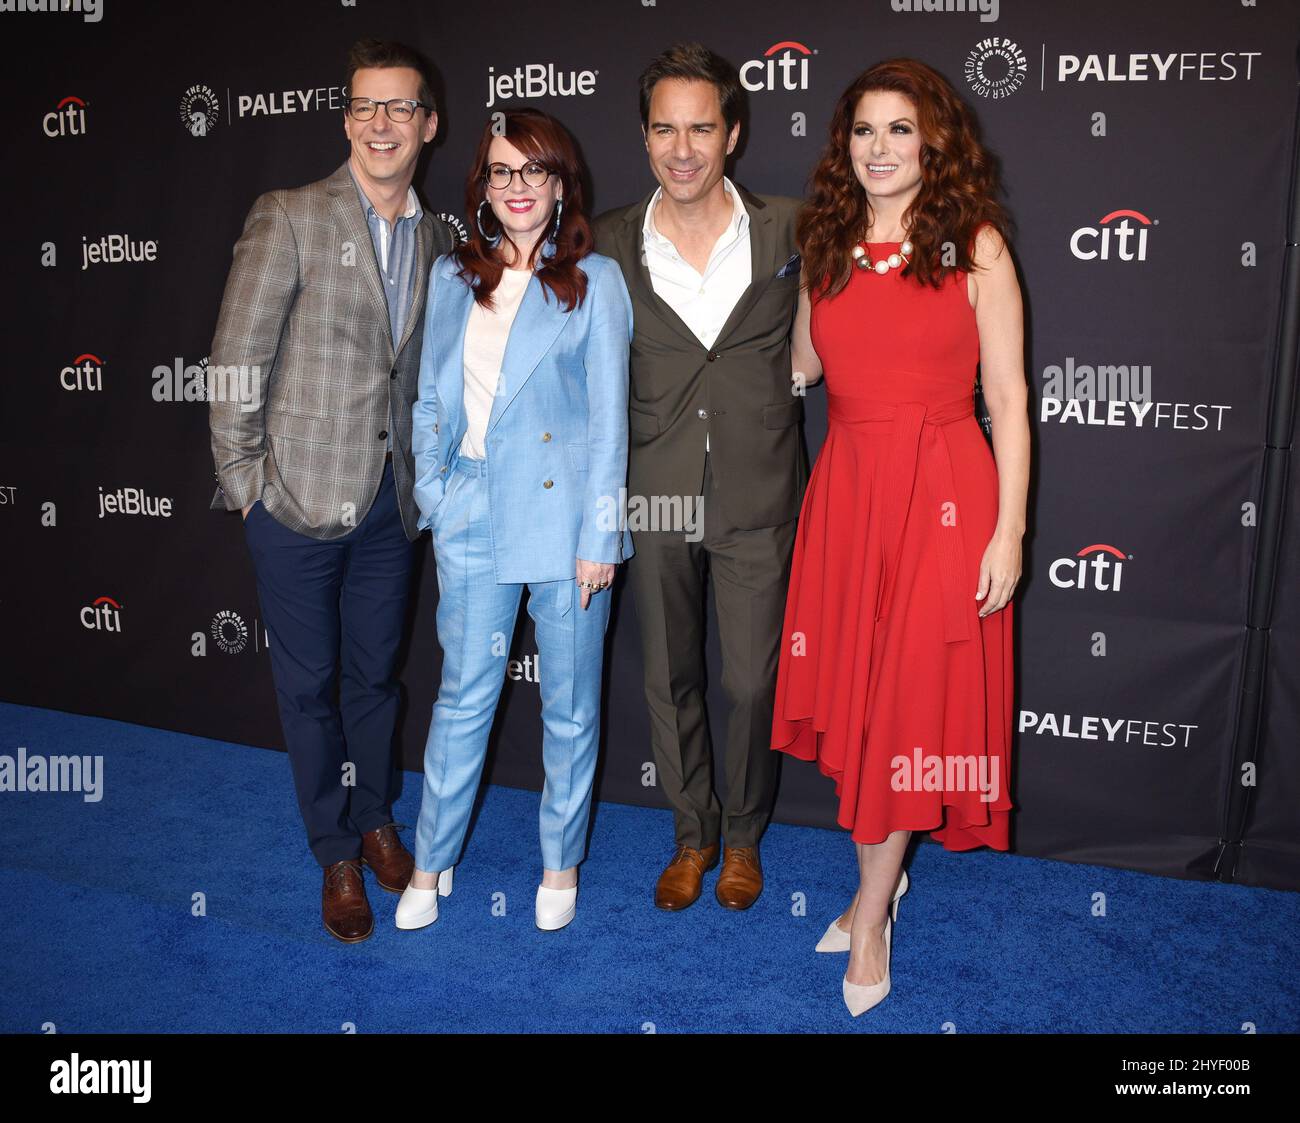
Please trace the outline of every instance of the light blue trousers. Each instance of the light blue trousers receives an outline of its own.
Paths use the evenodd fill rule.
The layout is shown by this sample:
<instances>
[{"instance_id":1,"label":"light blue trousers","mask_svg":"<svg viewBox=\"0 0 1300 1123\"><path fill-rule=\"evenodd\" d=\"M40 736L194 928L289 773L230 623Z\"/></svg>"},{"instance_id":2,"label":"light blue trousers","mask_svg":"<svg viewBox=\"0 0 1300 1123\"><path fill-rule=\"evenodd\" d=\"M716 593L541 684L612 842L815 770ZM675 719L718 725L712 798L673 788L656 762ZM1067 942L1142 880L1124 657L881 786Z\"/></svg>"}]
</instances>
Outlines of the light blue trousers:
<instances>
[{"instance_id":1,"label":"light blue trousers","mask_svg":"<svg viewBox=\"0 0 1300 1123\"><path fill-rule=\"evenodd\" d=\"M488 503L487 462L461 457L432 516L432 532L438 584L437 631L443 654L441 681L426 742L422 801L415 837L414 856L417 869L428 872L446 870L459 860L482 770L524 585L495 582ZM604 638L609 616L610 590L594 594L583 611L575 578L529 584L528 611L534 623L538 647L545 779L540 808L540 837L543 868L560 871L575 866L584 858L598 745Z\"/></svg>"}]
</instances>

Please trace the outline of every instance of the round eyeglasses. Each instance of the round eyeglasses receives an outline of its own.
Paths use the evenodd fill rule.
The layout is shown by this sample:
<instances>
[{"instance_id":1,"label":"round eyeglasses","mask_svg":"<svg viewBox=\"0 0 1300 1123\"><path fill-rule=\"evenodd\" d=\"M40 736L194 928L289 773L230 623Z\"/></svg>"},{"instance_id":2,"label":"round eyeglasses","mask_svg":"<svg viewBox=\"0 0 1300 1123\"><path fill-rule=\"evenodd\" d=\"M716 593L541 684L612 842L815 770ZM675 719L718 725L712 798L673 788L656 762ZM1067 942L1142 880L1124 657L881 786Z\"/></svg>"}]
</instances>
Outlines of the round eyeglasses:
<instances>
[{"instance_id":1,"label":"round eyeglasses","mask_svg":"<svg viewBox=\"0 0 1300 1123\"><path fill-rule=\"evenodd\" d=\"M411 120L418 108L431 108L418 100L406 99L391 99L380 101L364 97L352 97L347 99L347 112L354 120L367 121L374 117L379 106L383 106L390 121L403 123Z\"/></svg>"},{"instance_id":2,"label":"round eyeglasses","mask_svg":"<svg viewBox=\"0 0 1300 1123\"><path fill-rule=\"evenodd\" d=\"M519 169L513 169L503 163L494 163L489 166L485 178L490 187L500 190L507 188L511 183L515 174L519 174L523 183L533 187L540 187L546 183L551 173L546 166L536 161L531 161Z\"/></svg>"}]
</instances>

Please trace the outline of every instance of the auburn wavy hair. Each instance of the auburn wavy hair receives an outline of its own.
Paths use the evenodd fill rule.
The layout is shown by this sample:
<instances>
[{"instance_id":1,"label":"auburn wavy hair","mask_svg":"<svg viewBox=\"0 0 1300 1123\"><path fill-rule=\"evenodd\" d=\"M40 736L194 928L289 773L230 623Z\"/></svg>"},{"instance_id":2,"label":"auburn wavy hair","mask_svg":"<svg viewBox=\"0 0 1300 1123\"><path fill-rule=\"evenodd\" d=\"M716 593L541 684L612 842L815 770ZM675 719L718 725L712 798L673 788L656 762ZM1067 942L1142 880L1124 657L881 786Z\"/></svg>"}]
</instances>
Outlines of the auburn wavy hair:
<instances>
[{"instance_id":1,"label":"auburn wavy hair","mask_svg":"<svg viewBox=\"0 0 1300 1123\"><path fill-rule=\"evenodd\" d=\"M498 250L486 241L479 229L479 215L488 237L510 238L489 206L478 209L487 198L488 153L494 136L503 135L529 161L538 161L561 180L563 205L554 253L536 271L545 295L549 289L568 312L581 305L587 293L587 276L577 263L593 249L593 235L587 215L583 186L584 170L573 139L558 121L537 109L522 106L502 113L504 130L491 119L486 123L464 188L470 238L451 252L459 265L458 275L473 288L475 302L486 307L506 268ZM553 217L532 249L528 263L532 268L554 226Z\"/></svg>"},{"instance_id":2,"label":"auburn wavy hair","mask_svg":"<svg viewBox=\"0 0 1300 1123\"><path fill-rule=\"evenodd\" d=\"M851 248L864 237L874 217L867 193L854 172L848 151L858 103L867 92L891 91L902 95L912 102L921 139L920 162L922 174L920 190L901 218L915 249L911 260L902 270L903 275L938 288L950 271L972 271L975 232L988 222L1010 241L1011 218L995 197L998 191L996 160L981 144L974 115L942 74L916 59L896 58L877 63L858 76L840 96L830 123L828 142L811 176L809 195L799 214L796 234L810 293L824 298L835 295L847 284L852 270ZM955 246L954 264L942 262L945 242Z\"/></svg>"}]
</instances>

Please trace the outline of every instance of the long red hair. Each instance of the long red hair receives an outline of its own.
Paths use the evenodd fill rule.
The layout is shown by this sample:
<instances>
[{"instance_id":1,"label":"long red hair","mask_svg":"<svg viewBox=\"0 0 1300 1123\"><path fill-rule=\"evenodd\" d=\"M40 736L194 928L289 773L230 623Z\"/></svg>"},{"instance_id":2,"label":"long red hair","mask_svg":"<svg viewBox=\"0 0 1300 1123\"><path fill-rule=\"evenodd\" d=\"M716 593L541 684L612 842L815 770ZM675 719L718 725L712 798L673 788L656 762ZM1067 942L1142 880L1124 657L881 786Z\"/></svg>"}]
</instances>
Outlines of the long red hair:
<instances>
[{"instance_id":1,"label":"long red hair","mask_svg":"<svg viewBox=\"0 0 1300 1123\"><path fill-rule=\"evenodd\" d=\"M996 160L981 143L974 115L942 74L916 59L896 58L877 63L857 77L840 97L830 121L828 142L812 174L809 197L800 212L796 234L811 293L821 297L832 296L847 284L852 268L851 249L864 236L873 218L868 196L854 172L849 157L849 145L859 99L867 92L890 91L903 95L913 103L921 139L921 188L901 219L915 250L902 274L938 288L951 270L972 271L975 233L982 224L989 223L1009 242L1011 220L995 197L998 190ZM951 263L943 262L945 242L955 247Z\"/></svg>"},{"instance_id":2,"label":"long red hair","mask_svg":"<svg viewBox=\"0 0 1300 1123\"><path fill-rule=\"evenodd\" d=\"M479 213L479 206L487 197L486 175L490 145L494 137L501 134L528 159L540 162L559 178L563 186L561 220L553 253L536 272L545 292L549 289L568 312L583 303L588 279L577 263L593 249L593 236L587 216L583 186L584 172L574 142L559 121L529 106L504 111L504 132L490 118L485 126L464 188L470 238L452 252L460 268L457 274L473 287L476 303L487 306L505 268L499 253L480 235L478 213L489 236L509 237L488 206ZM528 264L533 267L553 226L553 219L532 249Z\"/></svg>"}]
</instances>

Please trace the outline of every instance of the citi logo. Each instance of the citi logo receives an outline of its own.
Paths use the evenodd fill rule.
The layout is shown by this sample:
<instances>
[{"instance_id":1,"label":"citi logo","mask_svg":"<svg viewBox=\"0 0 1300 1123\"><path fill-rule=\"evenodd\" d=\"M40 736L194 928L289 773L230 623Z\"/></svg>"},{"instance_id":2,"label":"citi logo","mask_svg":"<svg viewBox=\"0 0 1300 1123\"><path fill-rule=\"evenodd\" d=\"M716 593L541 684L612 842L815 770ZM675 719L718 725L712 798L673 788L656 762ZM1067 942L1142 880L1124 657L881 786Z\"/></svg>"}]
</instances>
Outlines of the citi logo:
<instances>
[{"instance_id":1,"label":"citi logo","mask_svg":"<svg viewBox=\"0 0 1300 1123\"><path fill-rule=\"evenodd\" d=\"M891 7L894 12L905 13L909 12L924 13L950 13L954 12L969 13L979 12L980 22L997 22L999 15L999 0L891 0Z\"/></svg>"},{"instance_id":2,"label":"citi logo","mask_svg":"<svg viewBox=\"0 0 1300 1123\"><path fill-rule=\"evenodd\" d=\"M786 40L776 43L767 49L761 58L748 61L739 68L740 80L745 89L752 92L778 90L805 90L809 88L809 59L815 52L799 42Z\"/></svg>"},{"instance_id":3,"label":"citi logo","mask_svg":"<svg viewBox=\"0 0 1300 1123\"><path fill-rule=\"evenodd\" d=\"M1094 589L1100 591L1120 592L1124 561L1131 560L1131 556L1113 546L1104 544L1093 544L1082 549L1073 557L1058 558L1049 567L1049 576L1052 584L1059 588Z\"/></svg>"},{"instance_id":4,"label":"citi logo","mask_svg":"<svg viewBox=\"0 0 1300 1123\"><path fill-rule=\"evenodd\" d=\"M1074 257L1081 260L1107 260L1114 256L1123 261L1146 261L1149 228L1159 223L1154 220L1135 210L1121 209L1110 212L1102 218L1097 227L1082 227L1074 231L1070 239L1070 248ZM1140 224L1134 228L1133 222Z\"/></svg>"},{"instance_id":5,"label":"citi logo","mask_svg":"<svg viewBox=\"0 0 1300 1123\"><path fill-rule=\"evenodd\" d=\"M76 357L70 366L63 367L59 373L59 384L64 391L102 391L104 361L99 357L91 353L85 353Z\"/></svg>"},{"instance_id":6,"label":"citi logo","mask_svg":"<svg viewBox=\"0 0 1300 1123\"><path fill-rule=\"evenodd\" d=\"M87 131L86 114L87 103L79 97L69 96L59 101L55 110L45 115L43 119L43 129L46 136L53 138L85 135Z\"/></svg>"},{"instance_id":7,"label":"citi logo","mask_svg":"<svg viewBox=\"0 0 1300 1123\"><path fill-rule=\"evenodd\" d=\"M122 633L121 618L122 605L110 596L97 597L91 604L81 608L80 615L82 626L88 630L104 631Z\"/></svg>"}]
</instances>

